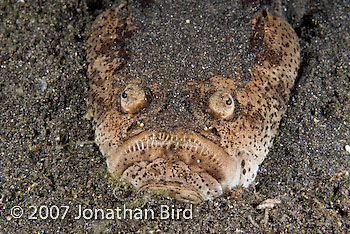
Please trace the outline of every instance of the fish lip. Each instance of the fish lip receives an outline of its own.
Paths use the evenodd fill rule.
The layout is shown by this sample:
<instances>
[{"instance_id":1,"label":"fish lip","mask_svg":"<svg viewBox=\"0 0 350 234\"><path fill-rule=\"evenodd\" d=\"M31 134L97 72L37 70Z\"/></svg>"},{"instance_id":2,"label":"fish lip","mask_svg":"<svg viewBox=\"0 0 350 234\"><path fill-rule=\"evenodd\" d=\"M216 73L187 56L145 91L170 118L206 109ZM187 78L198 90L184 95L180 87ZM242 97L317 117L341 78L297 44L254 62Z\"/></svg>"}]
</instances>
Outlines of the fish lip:
<instances>
[{"instance_id":1,"label":"fish lip","mask_svg":"<svg viewBox=\"0 0 350 234\"><path fill-rule=\"evenodd\" d=\"M154 183L152 184L148 184L141 187L140 189L147 190L151 190L157 193L157 192L161 194L164 193L164 189L168 195L180 201L193 203L197 204L207 199L199 192L192 189L186 187L182 187L169 183L166 184L162 183ZM176 192L173 190L177 190Z\"/></svg>"},{"instance_id":2,"label":"fish lip","mask_svg":"<svg viewBox=\"0 0 350 234\"><path fill-rule=\"evenodd\" d=\"M194 148L198 154L198 159L180 158L181 160L191 164L196 163L191 160L197 160L197 163L211 176L221 185L222 191L230 190L230 189L239 184L239 175L240 169L237 157L231 156L219 146L210 140L190 131L178 130L172 133L157 131L145 131L126 140L123 144L111 151L111 152L107 158L108 169L113 174L121 176L125 170L136 163L143 161L152 161L160 157L158 156L151 158L129 157L134 153L153 149L157 150L157 149L180 150L180 152L185 151L190 149L190 147Z\"/></svg>"}]
</instances>

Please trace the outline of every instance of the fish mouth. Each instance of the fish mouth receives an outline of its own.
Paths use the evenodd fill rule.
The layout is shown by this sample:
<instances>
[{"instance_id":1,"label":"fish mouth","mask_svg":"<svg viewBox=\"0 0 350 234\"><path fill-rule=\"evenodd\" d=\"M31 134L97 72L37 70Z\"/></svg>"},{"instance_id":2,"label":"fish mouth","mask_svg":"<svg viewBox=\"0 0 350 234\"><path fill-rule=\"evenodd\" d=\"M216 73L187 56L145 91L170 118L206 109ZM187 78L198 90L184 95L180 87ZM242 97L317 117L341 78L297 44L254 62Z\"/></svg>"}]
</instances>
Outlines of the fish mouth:
<instances>
[{"instance_id":1,"label":"fish mouth","mask_svg":"<svg viewBox=\"0 0 350 234\"><path fill-rule=\"evenodd\" d=\"M147 131L139 134L127 140L120 146L107 154L107 162L109 171L113 174L119 177L123 177L137 188L160 191L164 191L170 195L180 200L195 202L211 199L221 195L225 191L230 189L239 183L240 168L237 158L229 155L220 147L211 141L193 132L179 131L174 133L160 132L151 132Z\"/></svg>"}]
</instances>

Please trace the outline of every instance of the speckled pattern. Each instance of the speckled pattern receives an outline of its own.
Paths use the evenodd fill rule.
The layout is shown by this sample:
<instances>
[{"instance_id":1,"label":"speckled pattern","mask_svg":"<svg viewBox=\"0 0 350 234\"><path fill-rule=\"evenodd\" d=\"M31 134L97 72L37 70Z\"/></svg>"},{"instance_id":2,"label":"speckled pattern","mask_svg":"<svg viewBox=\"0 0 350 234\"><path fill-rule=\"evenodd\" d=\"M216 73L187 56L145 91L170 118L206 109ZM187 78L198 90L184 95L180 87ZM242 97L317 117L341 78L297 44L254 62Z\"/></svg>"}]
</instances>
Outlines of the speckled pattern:
<instances>
[{"instance_id":1,"label":"speckled pattern","mask_svg":"<svg viewBox=\"0 0 350 234\"><path fill-rule=\"evenodd\" d=\"M86 0L0 1L0 108L0 233L7 233L201 233L348 233L350 228L349 209L350 205L349 154L344 147L350 143L350 53L350 2L346 0L284 0L282 6L286 18L296 31L300 40L302 60L294 87L283 118L271 149L261 165L254 182L247 189L229 192L217 198L192 206L193 215L191 219L160 218L160 207L164 205L175 209L188 208L190 204L141 190L135 190L111 177L106 166L106 158L94 143L95 131L93 122L83 117L88 113L87 104L89 81L87 75L86 43L91 33L91 26L98 15L112 6L126 1ZM142 74L155 80L161 73L171 77L171 89L184 80L190 81L196 77L219 75L233 79L233 74L249 74L248 68L254 63L256 51L248 50L252 19L262 10L259 1L246 1L208 0L196 1L186 5L183 1L155 0L144 6L136 1L129 1L127 6L132 13L132 22L135 26L152 25L155 29L147 31L147 38L139 36L145 32L140 29L132 33L133 37L126 39L125 51L131 51L125 63L126 74ZM155 210L155 217L151 219L135 219L77 218L79 205L84 209L123 209L123 205L130 208ZM61 209L60 218L46 218L28 219L33 210L31 206L49 208L56 206ZM24 213L21 218L11 217L11 209L16 206L22 206ZM272 199L275 208L257 209ZM189 97L174 91L173 95L185 101ZM166 32L157 30L162 21L167 25ZM62 218L62 206L69 206L68 214ZM169 10L159 11L158 4L166 5ZM170 10L173 5L178 11ZM210 12L214 17L206 17Z\"/></svg>"},{"instance_id":2,"label":"speckled pattern","mask_svg":"<svg viewBox=\"0 0 350 234\"><path fill-rule=\"evenodd\" d=\"M171 77L161 73L156 76L146 76L142 73L129 74L124 64L129 52L136 58L138 54L126 50L126 40L132 41L134 32L141 29L146 32L137 34L147 41L147 25L133 26L131 14L123 19L120 13L125 6L117 5L98 16L92 28L91 36L88 41L88 51L87 56L89 64L90 92L89 101L93 107L96 125L96 141L107 160L109 171L117 177L121 176L137 188L156 190L163 190L178 199L195 202L212 199L239 186L248 187L256 177L259 166L267 154L277 130L282 115L285 111L287 102L296 77L300 61L300 52L299 39L289 24L283 19L264 10L252 19L250 49L255 51L255 62L249 67L250 74L247 78L240 74L233 75L229 78L207 74L191 78L185 78L186 71L177 75L184 79L170 89ZM158 26L158 30L165 31L165 27ZM214 17L209 13L206 17Z\"/></svg>"}]
</instances>

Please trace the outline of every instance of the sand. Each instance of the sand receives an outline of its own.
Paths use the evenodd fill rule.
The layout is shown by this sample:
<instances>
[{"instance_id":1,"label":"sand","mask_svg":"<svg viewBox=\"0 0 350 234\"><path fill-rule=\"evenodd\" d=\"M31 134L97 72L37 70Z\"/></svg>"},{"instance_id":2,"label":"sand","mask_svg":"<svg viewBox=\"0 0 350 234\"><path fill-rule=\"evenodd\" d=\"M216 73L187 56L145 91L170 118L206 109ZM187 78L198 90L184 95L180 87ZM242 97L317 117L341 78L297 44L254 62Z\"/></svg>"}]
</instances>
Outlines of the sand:
<instances>
[{"instance_id":1,"label":"sand","mask_svg":"<svg viewBox=\"0 0 350 234\"><path fill-rule=\"evenodd\" d=\"M7 233L230 233L347 233L350 229L349 209L350 201L350 184L349 180L350 152L346 151L350 144L350 59L348 55L350 47L350 1L283 1L286 19L292 24L301 39L302 62L297 81L272 149L263 163L254 184L247 189L234 191L214 200L195 205L179 202L172 199L142 191L137 191L109 176L104 159L94 142L93 122L85 118L88 109L86 103L88 85L85 46L91 24L98 14L113 4L107 1L23 1L1 1L0 6L0 101L1 105L0 138L1 165L0 176L0 233ZM261 8L261 4L250 1L231 3L220 1L213 3L208 0L194 6L203 8L203 15L223 10L233 17L242 16L242 22L247 23ZM142 1L142 4L129 2L128 7L151 17L159 1ZM179 4L179 12L188 12L188 4ZM200 74L204 70L194 67L188 74ZM259 205L268 199L273 199L263 210ZM197 10L191 18L183 18L186 26L186 20L196 19ZM170 25L169 34L178 30ZM154 17L155 25L162 17ZM223 49L225 45L218 42L219 48ZM131 48L139 48L136 41ZM227 18L218 18L229 23ZM167 0L164 5L174 3ZM232 70L223 70L228 74ZM221 65L225 67L225 60Z\"/></svg>"}]
</instances>

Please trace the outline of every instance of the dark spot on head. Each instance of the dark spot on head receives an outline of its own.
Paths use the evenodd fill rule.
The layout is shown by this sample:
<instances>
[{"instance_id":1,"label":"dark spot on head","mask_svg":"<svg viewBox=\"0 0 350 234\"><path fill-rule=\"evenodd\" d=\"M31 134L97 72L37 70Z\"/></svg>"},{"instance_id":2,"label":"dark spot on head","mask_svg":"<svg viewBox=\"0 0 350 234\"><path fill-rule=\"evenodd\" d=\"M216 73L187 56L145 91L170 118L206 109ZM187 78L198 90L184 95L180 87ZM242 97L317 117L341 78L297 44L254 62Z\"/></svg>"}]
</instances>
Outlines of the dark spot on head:
<instances>
[{"instance_id":1,"label":"dark spot on head","mask_svg":"<svg viewBox=\"0 0 350 234\"><path fill-rule=\"evenodd\" d=\"M219 136L218 133L217 129L215 127L213 128L212 129L212 133L217 136Z\"/></svg>"},{"instance_id":2,"label":"dark spot on head","mask_svg":"<svg viewBox=\"0 0 350 234\"><path fill-rule=\"evenodd\" d=\"M242 160L241 165L242 168L244 168L245 164L245 160Z\"/></svg>"}]
</instances>

